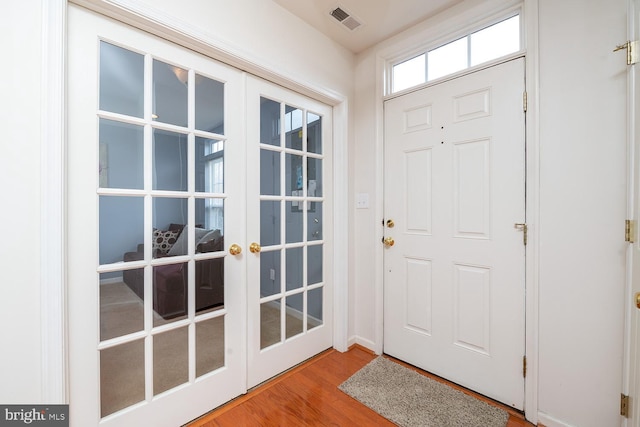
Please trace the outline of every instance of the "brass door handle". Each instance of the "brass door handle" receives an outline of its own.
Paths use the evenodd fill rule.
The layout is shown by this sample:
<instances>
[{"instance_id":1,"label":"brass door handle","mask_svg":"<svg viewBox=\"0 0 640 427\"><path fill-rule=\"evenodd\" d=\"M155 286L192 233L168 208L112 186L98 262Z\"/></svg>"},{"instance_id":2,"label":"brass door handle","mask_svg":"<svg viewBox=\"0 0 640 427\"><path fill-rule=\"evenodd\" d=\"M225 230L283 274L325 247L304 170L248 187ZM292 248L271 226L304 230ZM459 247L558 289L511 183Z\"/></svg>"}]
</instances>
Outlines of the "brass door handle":
<instances>
[{"instance_id":1,"label":"brass door handle","mask_svg":"<svg viewBox=\"0 0 640 427\"><path fill-rule=\"evenodd\" d=\"M391 237L387 237L383 239L383 242L385 246L390 247L394 245L395 243L394 239Z\"/></svg>"},{"instance_id":2,"label":"brass door handle","mask_svg":"<svg viewBox=\"0 0 640 427\"><path fill-rule=\"evenodd\" d=\"M260 244L254 242L250 244L250 248L249 249L251 253L259 253L261 252L261 248Z\"/></svg>"},{"instance_id":3,"label":"brass door handle","mask_svg":"<svg viewBox=\"0 0 640 427\"><path fill-rule=\"evenodd\" d=\"M229 249L229 253L232 255L238 255L242 252L242 248L238 245L236 244L232 244Z\"/></svg>"},{"instance_id":4,"label":"brass door handle","mask_svg":"<svg viewBox=\"0 0 640 427\"><path fill-rule=\"evenodd\" d=\"M640 309L640 292L639 292L635 294L635 303L637 308Z\"/></svg>"}]
</instances>

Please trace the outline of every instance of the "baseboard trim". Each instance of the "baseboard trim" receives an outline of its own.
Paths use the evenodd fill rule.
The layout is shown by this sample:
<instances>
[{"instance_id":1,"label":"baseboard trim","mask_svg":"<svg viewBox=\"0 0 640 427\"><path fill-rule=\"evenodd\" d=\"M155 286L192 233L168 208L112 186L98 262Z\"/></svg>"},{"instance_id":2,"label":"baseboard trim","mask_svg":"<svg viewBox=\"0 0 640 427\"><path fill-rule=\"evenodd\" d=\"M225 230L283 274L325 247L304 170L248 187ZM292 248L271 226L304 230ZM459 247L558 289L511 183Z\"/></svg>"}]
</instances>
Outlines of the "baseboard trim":
<instances>
[{"instance_id":1,"label":"baseboard trim","mask_svg":"<svg viewBox=\"0 0 640 427\"><path fill-rule=\"evenodd\" d=\"M374 342L370 340L357 336L353 336L349 339L348 343L349 347L352 347L353 345L357 345L366 349L369 351L373 352L375 354L382 354L377 352L376 351L376 346Z\"/></svg>"},{"instance_id":2,"label":"baseboard trim","mask_svg":"<svg viewBox=\"0 0 640 427\"><path fill-rule=\"evenodd\" d=\"M576 427L566 423L543 412L538 411L538 426L541 427Z\"/></svg>"}]
</instances>

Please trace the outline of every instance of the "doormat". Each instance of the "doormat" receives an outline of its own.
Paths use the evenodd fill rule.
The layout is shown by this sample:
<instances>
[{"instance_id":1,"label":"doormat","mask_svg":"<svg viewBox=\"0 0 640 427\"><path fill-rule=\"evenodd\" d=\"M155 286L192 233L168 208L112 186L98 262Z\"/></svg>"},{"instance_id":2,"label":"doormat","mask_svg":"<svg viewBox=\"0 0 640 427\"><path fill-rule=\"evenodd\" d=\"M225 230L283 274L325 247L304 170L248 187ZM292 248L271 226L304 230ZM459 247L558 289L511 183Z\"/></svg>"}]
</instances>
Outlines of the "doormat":
<instances>
[{"instance_id":1,"label":"doormat","mask_svg":"<svg viewBox=\"0 0 640 427\"><path fill-rule=\"evenodd\" d=\"M383 357L378 357L364 367L339 386L341 390L399 426L408 427L420 426L427 427L505 427L509 417L507 412L468 395L445 384L440 383Z\"/></svg>"}]
</instances>

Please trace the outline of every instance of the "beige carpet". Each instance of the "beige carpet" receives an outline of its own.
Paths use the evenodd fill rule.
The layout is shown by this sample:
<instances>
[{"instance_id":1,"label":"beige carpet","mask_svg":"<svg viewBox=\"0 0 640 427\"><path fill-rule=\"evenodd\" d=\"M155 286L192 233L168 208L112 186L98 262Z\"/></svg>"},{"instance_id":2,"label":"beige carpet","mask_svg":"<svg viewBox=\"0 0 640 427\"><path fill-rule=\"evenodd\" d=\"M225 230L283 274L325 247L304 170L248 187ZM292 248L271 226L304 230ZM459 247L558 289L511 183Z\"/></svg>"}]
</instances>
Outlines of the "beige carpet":
<instances>
[{"instance_id":1,"label":"beige carpet","mask_svg":"<svg viewBox=\"0 0 640 427\"><path fill-rule=\"evenodd\" d=\"M101 413L103 417L144 400L145 392L144 339L100 351ZM100 285L101 311L101 340L105 340L144 330L143 307L142 300L122 282ZM154 396L188 381L188 327L184 326L178 329L155 335L153 341L153 374ZM196 323L196 376L200 376L224 366L224 320L220 317ZM261 348L265 348L280 341L280 309L278 305L264 303L261 307ZM302 320L287 314L286 321L286 337L289 338L302 332ZM153 323L156 327L185 317L166 320L154 313Z\"/></svg>"},{"instance_id":2,"label":"beige carpet","mask_svg":"<svg viewBox=\"0 0 640 427\"><path fill-rule=\"evenodd\" d=\"M379 356L339 386L341 390L396 424L405 427L505 427L509 417L507 412L470 396L445 384L438 382L383 357Z\"/></svg>"}]
</instances>

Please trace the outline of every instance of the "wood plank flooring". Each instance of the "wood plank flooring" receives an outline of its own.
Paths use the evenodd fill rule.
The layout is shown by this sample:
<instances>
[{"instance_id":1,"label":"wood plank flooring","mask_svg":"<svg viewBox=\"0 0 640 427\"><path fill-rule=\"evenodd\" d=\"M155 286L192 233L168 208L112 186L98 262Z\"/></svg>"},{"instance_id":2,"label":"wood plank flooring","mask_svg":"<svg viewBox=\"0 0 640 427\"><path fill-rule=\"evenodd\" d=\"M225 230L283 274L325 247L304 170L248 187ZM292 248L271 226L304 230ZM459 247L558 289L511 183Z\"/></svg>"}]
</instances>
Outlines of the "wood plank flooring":
<instances>
[{"instance_id":1,"label":"wood plank flooring","mask_svg":"<svg viewBox=\"0 0 640 427\"><path fill-rule=\"evenodd\" d=\"M244 426L248 427L291 426L396 426L394 424L339 390L338 386L365 365L377 356L360 346L355 346L345 353L329 350L311 359L305 363L266 383L189 424L188 427L233 427ZM506 410L510 415L507 427L533 427L519 413L460 387L452 385L466 393ZM443 380L398 361L391 359L436 380L444 382Z\"/></svg>"}]
</instances>

